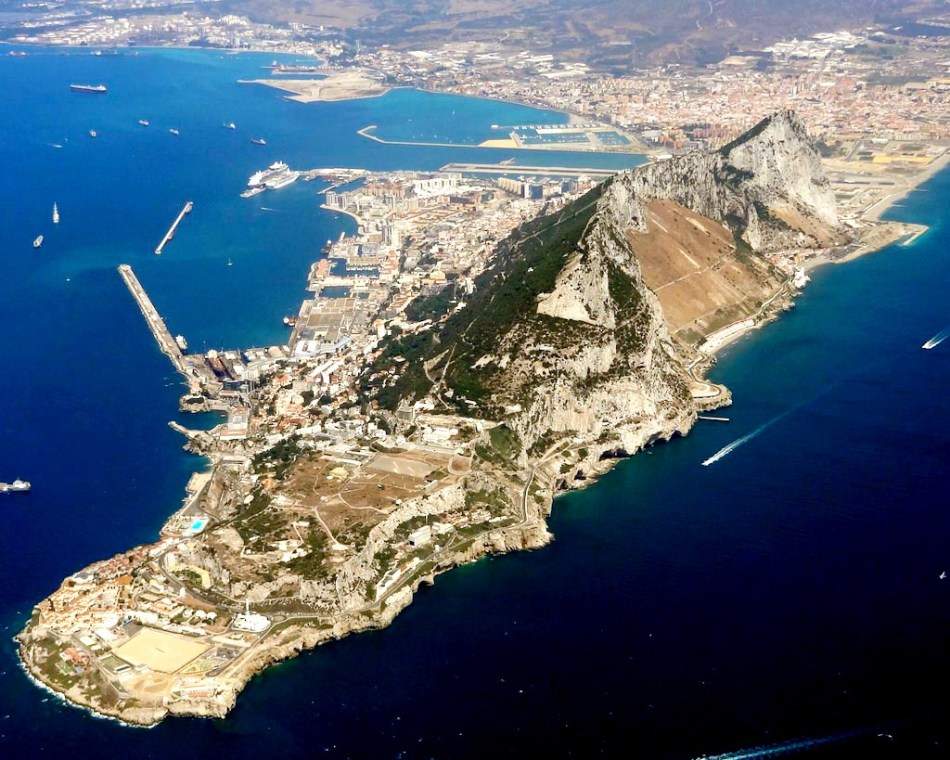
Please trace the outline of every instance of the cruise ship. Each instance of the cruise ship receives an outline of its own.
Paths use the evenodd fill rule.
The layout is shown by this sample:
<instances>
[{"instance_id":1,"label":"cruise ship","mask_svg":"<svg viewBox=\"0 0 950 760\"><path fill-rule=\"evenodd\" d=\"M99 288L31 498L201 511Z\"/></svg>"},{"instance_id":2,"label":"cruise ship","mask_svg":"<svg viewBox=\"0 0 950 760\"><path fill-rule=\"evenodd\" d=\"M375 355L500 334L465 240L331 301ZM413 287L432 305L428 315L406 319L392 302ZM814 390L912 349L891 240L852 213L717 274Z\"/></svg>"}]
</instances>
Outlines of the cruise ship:
<instances>
[{"instance_id":1,"label":"cruise ship","mask_svg":"<svg viewBox=\"0 0 950 760\"><path fill-rule=\"evenodd\" d=\"M75 84L70 84L69 86L71 90L82 92L97 93L106 93L107 89L105 85L101 84L97 85Z\"/></svg>"},{"instance_id":2,"label":"cruise ship","mask_svg":"<svg viewBox=\"0 0 950 760\"><path fill-rule=\"evenodd\" d=\"M28 492L31 488L31 482L16 479L11 483L0 482L0 493Z\"/></svg>"},{"instance_id":3,"label":"cruise ship","mask_svg":"<svg viewBox=\"0 0 950 760\"><path fill-rule=\"evenodd\" d=\"M250 197L265 189L277 190L293 183L300 176L300 172L291 170L287 164L281 161L276 161L265 170L255 172L248 180L248 189L243 192L241 197Z\"/></svg>"}]
</instances>

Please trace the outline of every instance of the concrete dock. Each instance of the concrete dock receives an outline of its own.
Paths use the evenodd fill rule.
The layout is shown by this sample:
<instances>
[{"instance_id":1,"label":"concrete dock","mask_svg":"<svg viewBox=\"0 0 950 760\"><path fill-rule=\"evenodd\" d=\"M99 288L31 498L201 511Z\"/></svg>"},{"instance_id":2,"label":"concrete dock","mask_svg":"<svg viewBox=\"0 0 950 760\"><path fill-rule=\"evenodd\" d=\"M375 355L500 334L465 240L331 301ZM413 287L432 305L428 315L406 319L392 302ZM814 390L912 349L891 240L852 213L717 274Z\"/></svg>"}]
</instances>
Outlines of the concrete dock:
<instances>
[{"instance_id":1,"label":"concrete dock","mask_svg":"<svg viewBox=\"0 0 950 760\"><path fill-rule=\"evenodd\" d=\"M593 178L605 178L617 174L619 170L585 167L536 166L532 165L472 163L452 163L442 166L438 171L483 174L504 174L573 177L586 176Z\"/></svg>"},{"instance_id":2,"label":"concrete dock","mask_svg":"<svg viewBox=\"0 0 950 760\"><path fill-rule=\"evenodd\" d=\"M167 232L153 253L160 256L167 243L173 238L178 226L186 214L190 213L193 208L193 201L188 201L184 206Z\"/></svg>"},{"instance_id":3,"label":"concrete dock","mask_svg":"<svg viewBox=\"0 0 950 760\"><path fill-rule=\"evenodd\" d=\"M190 379L191 375L187 366L182 352L174 339L130 266L122 263L118 268L119 272L132 295L135 299L148 325L160 348L170 359L178 372Z\"/></svg>"}]
</instances>

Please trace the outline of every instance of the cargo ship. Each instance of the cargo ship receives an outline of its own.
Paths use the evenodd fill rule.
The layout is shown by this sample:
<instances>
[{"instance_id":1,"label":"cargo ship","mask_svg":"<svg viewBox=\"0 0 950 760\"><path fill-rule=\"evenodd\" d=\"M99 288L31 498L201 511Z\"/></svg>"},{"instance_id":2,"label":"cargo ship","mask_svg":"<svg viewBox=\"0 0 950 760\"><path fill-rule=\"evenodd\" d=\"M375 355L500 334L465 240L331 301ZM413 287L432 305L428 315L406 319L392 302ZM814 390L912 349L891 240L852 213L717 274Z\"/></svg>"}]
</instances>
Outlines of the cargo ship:
<instances>
[{"instance_id":1,"label":"cargo ship","mask_svg":"<svg viewBox=\"0 0 950 760\"><path fill-rule=\"evenodd\" d=\"M97 85L75 84L70 84L69 86L71 90L80 92L99 93L107 93L107 87L102 84Z\"/></svg>"},{"instance_id":2,"label":"cargo ship","mask_svg":"<svg viewBox=\"0 0 950 760\"><path fill-rule=\"evenodd\" d=\"M31 482L16 479L11 483L0 482L0 493L5 493L28 492L31 488Z\"/></svg>"},{"instance_id":3,"label":"cargo ship","mask_svg":"<svg viewBox=\"0 0 950 760\"><path fill-rule=\"evenodd\" d=\"M249 141L253 144L262 146L266 145L266 141L262 138L253 138Z\"/></svg>"}]
</instances>

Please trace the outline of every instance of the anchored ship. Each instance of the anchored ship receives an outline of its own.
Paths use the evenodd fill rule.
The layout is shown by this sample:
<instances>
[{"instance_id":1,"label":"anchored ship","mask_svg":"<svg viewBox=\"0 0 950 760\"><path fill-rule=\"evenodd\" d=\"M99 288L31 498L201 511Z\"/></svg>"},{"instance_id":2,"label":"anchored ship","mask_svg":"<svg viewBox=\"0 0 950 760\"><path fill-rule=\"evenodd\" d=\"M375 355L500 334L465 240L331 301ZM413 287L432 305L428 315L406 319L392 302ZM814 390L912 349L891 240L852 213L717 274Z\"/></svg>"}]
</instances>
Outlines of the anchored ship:
<instances>
[{"instance_id":1,"label":"anchored ship","mask_svg":"<svg viewBox=\"0 0 950 760\"><path fill-rule=\"evenodd\" d=\"M31 482L17 479L10 483L0 482L0 493L28 492L31 488Z\"/></svg>"},{"instance_id":2,"label":"anchored ship","mask_svg":"<svg viewBox=\"0 0 950 760\"><path fill-rule=\"evenodd\" d=\"M254 144L263 146L266 145L266 141L262 138L253 138L249 141Z\"/></svg>"},{"instance_id":3,"label":"anchored ship","mask_svg":"<svg viewBox=\"0 0 950 760\"><path fill-rule=\"evenodd\" d=\"M99 93L106 93L107 89L105 85L101 84L97 85L75 84L70 84L69 86L71 90L80 92Z\"/></svg>"}]
</instances>

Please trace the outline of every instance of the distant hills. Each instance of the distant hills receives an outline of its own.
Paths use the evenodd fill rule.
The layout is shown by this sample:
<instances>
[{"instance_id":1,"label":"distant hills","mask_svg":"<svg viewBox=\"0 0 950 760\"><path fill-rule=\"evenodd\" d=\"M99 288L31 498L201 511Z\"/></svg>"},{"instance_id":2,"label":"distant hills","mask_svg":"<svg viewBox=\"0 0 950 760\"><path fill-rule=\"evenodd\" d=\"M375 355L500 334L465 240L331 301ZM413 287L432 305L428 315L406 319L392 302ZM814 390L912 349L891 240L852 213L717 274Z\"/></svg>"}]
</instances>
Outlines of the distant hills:
<instances>
[{"instance_id":1,"label":"distant hills","mask_svg":"<svg viewBox=\"0 0 950 760\"><path fill-rule=\"evenodd\" d=\"M608 69L667 62L704 63L718 60L732 50L764 46L775 40L875 22L896 23L947 6L940 0L733 0L441 0L297 0L291 4L280 0L227 0L228 7L263 21L293 21L347 29L364 42L410 48L456 41L496 41L514 47L555 52Z\"/></svg>"}]
</instances>

